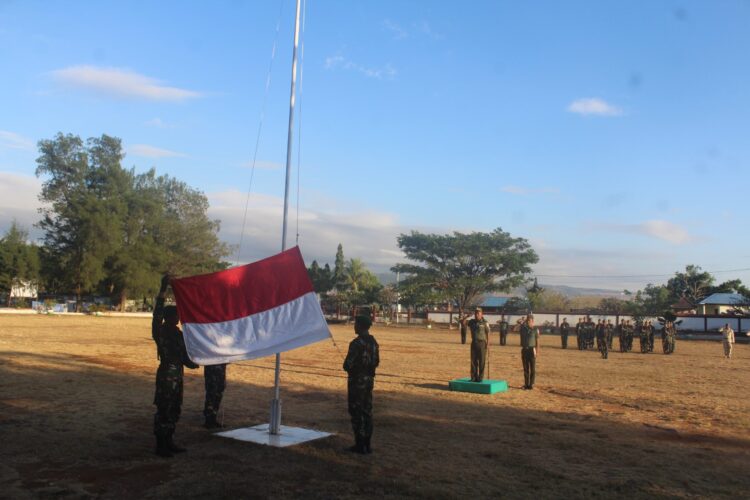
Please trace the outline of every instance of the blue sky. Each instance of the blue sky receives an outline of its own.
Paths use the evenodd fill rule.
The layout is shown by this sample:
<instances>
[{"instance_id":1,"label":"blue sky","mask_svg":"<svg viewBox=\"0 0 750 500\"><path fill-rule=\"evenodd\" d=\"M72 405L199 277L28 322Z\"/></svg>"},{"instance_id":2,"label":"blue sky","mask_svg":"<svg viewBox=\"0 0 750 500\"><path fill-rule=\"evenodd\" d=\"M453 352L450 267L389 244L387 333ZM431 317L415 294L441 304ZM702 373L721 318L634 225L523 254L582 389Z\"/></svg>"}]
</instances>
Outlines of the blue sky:
<instances>
[{"instance_id":1,"label":"blue sky","mask_svg":"<svg viewBox=\"0 0 750 500\"><path fill-rule=\"evenodd\" d=\"M299 208L300 245L307 260L331 261L340 241L348 257L360 257L379 272L399 260L395 236L413 229L435 232L489 230L498 227L530 240L541 257L535 270L543 283L635 289L693 263L713 272L750 267L746 196L750 179L750 64L750 1L523 2L308 1L306 12L301 95L301 164ZM279 250L294 6L291 0L259 2L0 2L0 232L15 218L28 227L34 224L40 180L34 177L36 142L62 131L88 137L105 133L122 138L127 152L125 166L171 174L206 192L211 204L211 215L222 220L222 237L232 244L238 242L261 114L265 108L240 263L266 256ZM750 272L717 273L718 280L739 277L750 283ZM290 238L294 241L297 208L293 205ZM296 206L296 177L291 191Z\"/></svg>"}]
</instances>

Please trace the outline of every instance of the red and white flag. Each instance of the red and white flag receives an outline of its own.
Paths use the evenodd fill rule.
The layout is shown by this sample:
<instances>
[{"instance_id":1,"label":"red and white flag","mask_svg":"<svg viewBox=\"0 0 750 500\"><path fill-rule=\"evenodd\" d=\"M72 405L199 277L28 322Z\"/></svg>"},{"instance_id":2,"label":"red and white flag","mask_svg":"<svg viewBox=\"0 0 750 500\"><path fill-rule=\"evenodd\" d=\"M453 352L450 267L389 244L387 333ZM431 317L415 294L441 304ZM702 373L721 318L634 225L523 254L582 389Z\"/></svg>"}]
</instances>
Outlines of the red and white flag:
<instances>
[{"instance_id":1,"label":"red and white flag","mask_svg":"<svg viewBox=\"0 0 750 500\"><path fill-rule=\"evenodd\" d=\"M196 364L211 365L258 358L296 348L328 338L330 333L298 247L294 247L281 253L254 263L214 273L172 280L172 286L176 299L188 354Z\"/></svg>"}]
</instances>

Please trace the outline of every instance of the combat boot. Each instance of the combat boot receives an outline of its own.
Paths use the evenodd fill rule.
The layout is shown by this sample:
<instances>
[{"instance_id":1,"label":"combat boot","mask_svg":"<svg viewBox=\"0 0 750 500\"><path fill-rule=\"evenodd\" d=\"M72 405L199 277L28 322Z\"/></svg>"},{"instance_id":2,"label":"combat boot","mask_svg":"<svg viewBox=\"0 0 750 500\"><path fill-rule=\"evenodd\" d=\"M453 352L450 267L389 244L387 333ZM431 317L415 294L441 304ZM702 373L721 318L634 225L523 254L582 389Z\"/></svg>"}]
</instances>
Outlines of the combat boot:
<instances>
[{"instance_id":1,"label":"combat boot","mask_svg":"<svg viewBox=\"0 0 750 500\"><path fill-rule=\"evenodd\" d=\"M355 445L354 445L347 449L349 450L349 451L361 454L365 454L366 452L365 446L363 438L356 436L355 439Z\"/></svg>"},{"instance_id":2,"label":"combat boot","mask_svg":"<svg viewBox=\"0 0 750 500\"><path fill-rule=\"evenodd\" d=\"M165 440L166 446L169 451L173 453L182 453L187 451L187 449L178 445L173 442L173 437L174 431L169 431L167 435Z\"/></svg>"},{"instance_id":3,"label":"combat boot","mask_svg":"<svg viewBox=\"0 0 750 500\"><path fill-rule=\"evenodd\" d=\"M157 440L155 454L161 457L169 458L173 456L172 452L167 445L165 436L157 434L156 437L156 442Z\"/></svg>"},{"instance_id":4,"label":"combat boot","mask_svg":"<svg viewBox=\"0 0 750 500\"><path fill-rule=\"evenodd\" d=\"M206 415L205 419L204 426L207 429L214 429L221 428L224 426L218 422L216 415L210 414L211 415Z\"/></svg>"}]
</instances>

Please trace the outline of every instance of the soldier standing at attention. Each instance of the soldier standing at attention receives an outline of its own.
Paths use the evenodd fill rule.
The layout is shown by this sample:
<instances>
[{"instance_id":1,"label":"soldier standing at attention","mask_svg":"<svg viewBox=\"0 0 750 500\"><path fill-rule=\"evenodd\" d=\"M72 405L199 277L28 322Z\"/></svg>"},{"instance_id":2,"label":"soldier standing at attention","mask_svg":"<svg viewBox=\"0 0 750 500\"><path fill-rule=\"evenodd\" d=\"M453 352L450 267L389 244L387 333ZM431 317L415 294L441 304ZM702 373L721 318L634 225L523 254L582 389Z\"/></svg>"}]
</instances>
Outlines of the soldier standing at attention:
<instances>
[{"instance_id":1,"label":"soldier standing at attention","mask_svg":"<svg viewBox=\"0 0 750 500\"><path fill-rule=\"evenodd\" d=\"M649 343L649 352L653 352L654 346L654 342L655 328L652 323L650 319L647 323Z\"/></svg>"},{"instance_id":2,"label":"soldier standing at attention","mask_svg":"<svg viewBox=\"0 0 750 500\"><path fill-rule=\"evenodd\" d=\"M509 324L504 315L502 315L499 322L500 338L500 345L504 347L507 343L507 337L509 328Z\"/></svg>"},{"instance_id":3,"label":"soldier standing at attention","mask_svg":"<svg viewBox=\"0 0 750 500\"><path fill-rule=\"evenodd\" d=\"M368 316L356 316L354 324L354 329L357 337L350 342L348 353L342 368L348 373L348 408L355 440L355 445L351 447L350 451L363 454L372 452L370 443L373 430L372 411L372 393L374 385L375 371L379 363L379 347L377 341L369 332L372 322Z\"/></svg>"},{"instance_id":4,"label":"soldier standing at attention","mask_svg":"<svg viewBox=\"0 0 750 500\"><path fill-rule=\"evenodd\" d=\"M475 310L474 318L466 322L471 334L471 380L474 382L482 382L486 361L487 345L490 329L489 323L483 317L483 313L481 308L477 307Z\"/></svg>"},{"instance_id":5,"label":"soldier standing at attention","mask_svg":"<svg viewBox=\"0 0 750 500\"><path fill-rule=\"evenodd\" d=\"M173 305L164 306L166 289L169 283L169 276L165 275L162 279L160 290L155 302L152 324L152 337L156 343L158 359L160 363L156 373L156 387L154 400L157 410L154 416L154 433L156 437L156 454L163 457L168 457L187 450L173 443L173 437L180 414L183 397L183 378L184 366L193 369L199 367L188 358L181 330L177 326L179 319L177 308Z\"/></svg>"},{"instance_id":6,"label":"soldier standing at attention","mask_svg":"<svg viewBox=\"0 0 750 500\"><path fill-rule=\"evenodd\" d=\"M576 327L576 334L577 346L578 350L583 350L583 340L582 342L583 334L583 319L579 317Z\"/></svg>"},{"instance_id":7,"label":"soldier standing at attention","mask_svg":"<svg viewBox=\"0 0 750 500\"><path fill-rule=\"evenodd\" d=\"M567 321L567 318L564 318L560 326L561 344L562 349L567 349L567 345L568 337L570 330L570 326Z\"/></svg>"},{"instance_id":8,"label":"soldier standing at attention","mask_svg":"<svg viewBox=\"0 0 750 500\"><path fill-rule=\"evenodd\" d=\"M640 327L639 333L641 353L649 353L649 329L646 321L643 321Z\"/></svg>"},{"instance_id":9,"label":"soldier standing at attention","mask_svg":"<svg viewBox=\"0 0 750 500\"><path fill-rule=\"evenodd\" d=\"M597 347L603 359L607 359L608 357L607 332L606 323L600 320L597 326L596 335Z\"/></svg>"},{"instance_id":10,"label":"soldier standing at attention","mask_svg":"<svg viewBox=\"0 0 750 500\"><path fill-rule=\"evenodd\" d=\"M608 319L606 323L606 335L607 341L608 351L611 351L613 347L613 336L614 328L610 319Z\"/></svg>"},{"instance_id":11,"label":"soldier standing at attention","mask_svg":"<svg viewBox=\"0 0 750 500\"><path fill-rule=\"evenodd\" d=\"M731 359L733 348L735 341L735 332L727 322L724 327L719 330L723 335L723 340L724 354L726 359Z\"/></svg>"},{"instance_id":12,"label":"soldier standing at attention","mask_svg":"<svg viewBox=\"0 0 750 500\"><path fill-rule=\"evenodd\" d=\"M535 364L539 348L539 333L538 329L534 327L534 316L528 315L526 321L521 325L520 332L521 354L522 362L524 373L524 389L531 390L535 382Z\"/></svg>"},{"instance_id":13,"label":"soldier standing at attention","mask_svg":"<svg viewBox=\"0 0 750 500\"><path fill-rule=\"evenodd\" d=\"M226 385L226 364L220 364L216 365L208 365L204 366L205 397L204 406L204 418L205 416L204 428L211 429L220 428L224 426L217 420L218 413L223 395Z\"/></svg>"}]
</instances>

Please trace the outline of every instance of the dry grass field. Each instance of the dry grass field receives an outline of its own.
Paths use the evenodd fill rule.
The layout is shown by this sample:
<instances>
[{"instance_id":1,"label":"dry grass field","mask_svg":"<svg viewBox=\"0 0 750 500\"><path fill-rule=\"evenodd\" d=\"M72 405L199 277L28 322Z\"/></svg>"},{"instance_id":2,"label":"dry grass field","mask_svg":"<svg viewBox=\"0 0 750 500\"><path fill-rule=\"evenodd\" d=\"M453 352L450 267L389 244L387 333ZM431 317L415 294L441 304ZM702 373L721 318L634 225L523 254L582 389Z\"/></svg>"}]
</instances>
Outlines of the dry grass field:
<instances>
[{"instance_id":1,"label":"dry grass field","mask_svg":"<svg viewBox=\"0 0 750 500\"><path fill-rule=\"evenodd\" d=\"M457 331L373 328L381 347L381 364L375 384L375 430L372 456L359 456L343 450L352 443L346 407L346 378L340 367L352 333L351 327L331 327L339 348L326 341L282 355L283 423L335 432L336 436L295 447L276 449L217 437L202 428L202 370L187 371L185 400L176 438L190 450L169 460L153 455L152 418L153 379L157 362L147 320L126 318L35 316L1 316L0 321L0 498L143 498L156 497L219 498L306 497L541 498L618 497L628 498L739 497L750 496L750 345L737 345L733 361L725 360L718 342L680 341L673 356L612 353L605 362L595 352L561 351L558 337L543 337L535 391L520 390L523 381L517 335L510 336L510 346L500 347L494 332L490 352L492 378L507 378L510 391L490 396L448 392L447 380L468 375L469 346L459 344ZM223 418L229 428L267 423L273 380L272 357L229 366Z\"/></svg>"}]
</instances>

